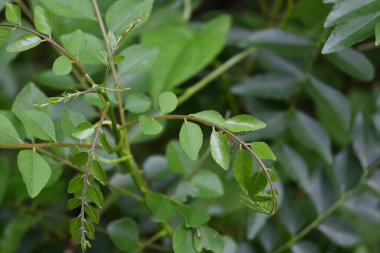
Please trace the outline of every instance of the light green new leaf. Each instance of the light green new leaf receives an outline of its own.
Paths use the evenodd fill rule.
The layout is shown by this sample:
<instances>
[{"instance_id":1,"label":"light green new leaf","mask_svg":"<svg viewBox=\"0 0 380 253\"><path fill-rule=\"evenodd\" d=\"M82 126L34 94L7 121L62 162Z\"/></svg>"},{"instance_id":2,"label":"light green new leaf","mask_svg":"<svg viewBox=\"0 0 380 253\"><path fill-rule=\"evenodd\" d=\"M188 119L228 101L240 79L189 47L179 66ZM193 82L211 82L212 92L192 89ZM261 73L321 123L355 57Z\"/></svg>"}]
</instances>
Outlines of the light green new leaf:
<instances>
[{"instance_id":1,"label":"light green new leaf","mask_svg":"<svg viewBox=\"0 0 380 253\"><path fill-rule=\"evenodd\" d=\"M193 235L192 230L185 227L185 225L180 225L175 231L173 237L173 248L175 253L197 253L197 252L194 248L193 239Z\"/></svg>"},{"instance_id":2,"label":"light green new leaf","mask_svg":"<svg viewBox=\"0 0 380 253\"><path fill-rule=\"evenodd\" d=\"M224 119L222 115L218 112L213 110L209 110L205 111L202 111L195 114L192 114L190 115L196 118L202 119L206 121L210 122L219 126L223 126L224 124Z\"/></svg>"},{"instance_id":3,"label":"light green new leaf","mask_svg":"<svg viewBox=\"0 0 380 253\"><path fill-rule=\"evenodd\" d=\"M72 69L72 61L66 56L60 56L54 61L52 69L55 74L58 75L66 75L70 73Z\"/></svg>"},{"instance_id":4,"label":"light green new leaf","mask_svg":"<svg viewBox=\"0 0 380 253\"><path fill-rule=\"evenodd\" d=\"M220 166L225 170L228 170L230 162L230 155L228 142L227 138L224 133L220 132L213 131L210 138L210 146L211 154L216 163Z\"/></svg>"},{"instance_id":5,"label":"light green new leaf","mask_svg":"<svg viewBox=\"0 0 380 253\"><path fill-rule=\"evenodd\" d=\"M84 51L85 51L87 44L87 40L85 35L81 30L77 29L75 32L69 35L68 35L66 44L65 46L70 53L75 56L78 61L79 59L79 55Z\"/></svg>"},{"instance_id":6,"label":"light green new leaf","mask_svg":"<svg viewBox=\"0 0 380 253\"><path fill-rule=\"evenodd\" d=\"M224 247L224 241L222 236L215 230L211 228L207 227L200 227L202 228L198 228L196 233L194 233L194 240L193 238L195 248L198 252L202 252L203 249L209 251L216 253L223 253Z\"/></svg>"},{"instance_id":7,"label":"light green new leaf","mask_svg":"<svg viewBox=\"0 0 380 253\"><path fill-rule=\"evenodd\" d=\"M146 16L150 14L153 4L153 0L120 0L113 3L109 9L107 10L105 19L107 25L114 33L116 35L120 34L134 21L145 16L144 21L146 20ZM129 12L125 12L126 9Z\"/></svg>"},{"instance_id":8,"label":"light green new leaf","mask_svg":"<svg viewBox=\"0 0 380 253\"><path fill-rule=\"evenodd\" d=\"M151 108L152 102L150 98L144 94L142 93L130 93L126 96L125 103L125 109L126 109L130 112L138 114L143 113L147 111Z\"/></svg>"},{"instance_id":9,"label":"light green new leaf","mask_svg":"<svg viewBox=\"0 0 380 253\"><path fill-rule=\"evenodd\" d=\"M120 55L124 57L124 60L119 63L118 67L120 74L125 74L140 73L148 71L154 63L159 53L159 48L154 46L140 45L132 45L121 52Z\"/></svg>"},{"instance_id":10,"label":"light green new leaf","mask_svg":"<svg viewBox=\"0 0 380 253\"><path fill-rule=\"evenodd\" d=\"M185 221L186 227L193 228L197 228L206 223L209 221L210 217L209 215L204 209L196 207L191 207L179 205L177 208L180 214L184 217Z\"/></svg>"},{"instance_id":11,"label":"light green new leaf","mask_svg":"<svg viewBox=\"0 0 380 253\"><path fill-rule=\"evenodd\" d=\"M1 142L16 143L21 143L23 142L20 138L18 134L11 121L5 116L1 114L0 115L0 123L1 121L0 128L0 140Z\"/></svg>"},{"instance_id":12,"label":"light green new leaf","mask_svg":"<svg viewBox=\"0 0 380 253\"><path fill-rule=\"evenodd\" d=\"M370 81L374 78L375 70L373 65L366 56L362 53L354 49L350 48L346 48L338 52L327 55L327 59L331 61L336 67L345 73L361 81Z\"/></svg>"},{"instance_id":13,"label":"light green new leaf","mask_svg":"<svg viewBox=\"0 0 380 253\"><path fill-rule=\"evenodd\" d=\"M46 161L34 150L23 150L18 153L17 161L18 167L20 171L26 186L28 193L32 198L36 197L45 186L48 182L51 175L51 169Z\"/></svg>"},{"instance_id":14,"label":"light green new leaf","mask_svg":"<svg viewBox=\"0 0 380 253\"><path fill-rule=\"evenodd\" d=\"M7 21L14 24L21 24L21 11L19 6L14 4L6 3L6 5L5 16Z\"/></svg>"},{"instance_id":15,"label":"light green new leaf","mask_svg":"<svg viewBox=\"0 0 380 253\"><path fill-rule=\"evenodd\" d=\"M202 146L203 140L203 134L201 128L196 124L191 122L185 121L182 125L179 135L179 141L182 147L191 160L196 160L198 156L198 154Z\"/></svg>"},{"instance_id":16,"label":"light green new leaf","mask_svg":"<svg viewBox=\"0 0 380 253\"><path fill-rule=\"evenodd\" d=\"M72 135L72 134L76 132L76 127L81 124L87 122L86 118L81 114L77 112L68 110L67 110L63 112L61 118L61 122L62 128L65 134L70 137L74 139L78 139Z\"/></svg>"},{"instance_id":17,"label":"light green new leaf","mask_svg":"<svg viewBox=\"0 0 380 253\"><path fill-rule=\"evenodd\" d=\"M225 121L225 128L230 131L233 132L255 131L266 127L265 123L249 115L239 115L231 118Z\"/></svg>"},{"instance_id":18,"label":"light green new leaf","mask_svg":"<svg viewBox=\"0 0 380 253\"><path fill-rule=\"evenodd\" d=\"M223 183L217 174L211 171L207 170L201 170L195 174L191 180L191 183L198 188L199 194L199 198L214 198L222 196L224 193Z\"/></svg>"},{"instance_id":19,"label":"light green new leaf","mask_svg":"<svg viewBox=\"0 0 380 253\"><path fill-rule=\"evenodd\" d=\"M20 52L25 51L29 49L33 48L39 45L42 41L42 39L38 36L32 33L28 33L24 35L15 40L14 42L9 45L8 46L6 49L8 52Z\"/></svg>"},{"instance_id":20,"label":"light green new leaf","mask_svg":"<svg viewBox=\"0 0 380 253\"><path fill-rule=\"evenodd\" d=\"M237 153L233 165L233 173L236 180L239 184L242 189L246 191L247 190L246 185L246 183L251 176L252 175L253 165L253 159L251 155L245 150L241 148L240 148Z\"/></svg>"},{"instance_id":21,"label":"light green new leaf","mask_svg":"<svg viewBox=\"0 0 380 253\"><path fill-rule=\"evenodd\" d=\"M92 5L91 0L64 0L66 1L58 0L40 0L44 6L48 9L53 13L59 16L67 17L72 18L85 19L96 20L94 10Z\"/></svg>"},{"instance_id":22,"label":"light green new leaf","mask_svg":"<svg viewBox=\"0 0 380 253\"><path fill-rule=\"evenodd\" d=\"M122 251L131 252L137 249L139 244L139 228L137 224L133 220L129 218L123 218L112 222L107 225L107 232L114 244Z\"/></svg>"},{"instance_id":23,"label":"light green new leaf","mask_svg":"<svg viewBox=\"0 0 380 253\"><path fill-rule=\"evenodd\" d=\"M34 136L40 139L49 141L50 140L56 141L55 129L53 121L45 112L44 112L31 109L30 110L26 110L22 112L22 113L18 115L24 126L26 130L32 134Z\"/></svg>"},{"instance_id":24,"label":"light green new leaf","mask_svg":"<svg viewBox=\"0 0 380 253\"><path fill-rule=\"evenodd\" d=\"M159 97L159 107L161 111L162 114L165 114L170 113L175 110L178 104L178 100L176 95L172 92L163 92L165 93L161 93Z\"/></svg>"},{"instance_id":25,"label":"light green new leaf","mask_svg":"<svg viewBox=\"0 0 380 253\"><path fill-rule=\"evenodd\" d=\"M11 34L12 33L12 29L7 27L0 27L0 46L2 46L7 40Z\"/></svg>"},{"instance_id":26,"label":"light green new leaf","mask_svg":"<svg viewBox=\"0 0 380 253\"><path fill-rule=\"evenodd\" d=\"M37 30L42 33L46 34L50 36L52 31L52 19L49 13L43 8L39 6L36 6L34 10L34 23Z\"/></svg>"},{"instance_id":27,"label":"light green new leaf","mask_svg":"<svg viewBox=\"0 0 380 253\"><path fill-rule=\"evenodd\" d=\"M176 207L166 196L159 193L154 192L150 192L146 194L145 202L153 214L153 220L157 222L161 222L166 221L176 215L177 211L176 212Z\"/></svg>"},{"instance_id":28,"label":"light green new leaf","mask_svg":"<svg viewBox=\"0 0 380 253\"><path fill-rule=\"evenodd\" d=\"M99 162L95 160L93 160L93 161L90 168L90 172L93 177L103 185L106 185L107 181L106 175L104 170Z\"/></svg>"},{"instance_id":29,"label":"light green new leaf","mask_svg":"<svg viewBox=\"0 0 380 253\"><path fill-rule=\"evenodd\" d=\"M254 153L261 159L269 159L275 161L276 161L276 157L273 153L269 146L266 143L262 142L252 142L254 143L250 143L250 145Z\"/></svg>"},{"instance_id":30,"label":"light green new leaf","mask_svg":"<svg viewBox=\"0 0 380 253\"><path fill-rule=\"evenodd\" d=\"M95 127L89 122L84 122L82 123L81 123L75 127L72 133L72 136L77 139L83 140L88 138L92 136L93 135L95 131Z\"/></svg>"},{"instance_id":31,"label":"light green new leaf","mask_svg":"<svg viewBox=\"0 0 380 253\"><path fill-rule=\"evenodd\" d=\"M144 115L141 115L139 118L139 123L144 134L149 135L156 135L160 133L163 129L163 126L157 121Z\"/></svg>"}]
</instances>

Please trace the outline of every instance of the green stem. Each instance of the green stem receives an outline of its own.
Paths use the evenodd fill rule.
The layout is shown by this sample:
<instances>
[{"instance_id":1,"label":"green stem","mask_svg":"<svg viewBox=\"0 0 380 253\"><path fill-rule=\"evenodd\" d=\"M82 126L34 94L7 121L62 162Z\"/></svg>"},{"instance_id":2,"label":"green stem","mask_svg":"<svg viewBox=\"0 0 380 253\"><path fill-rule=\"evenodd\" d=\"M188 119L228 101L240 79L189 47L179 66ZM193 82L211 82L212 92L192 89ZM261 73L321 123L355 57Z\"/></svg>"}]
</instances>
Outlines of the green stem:
<instances>
[{"instance_id":1,"label":"green stem","mask_svg":"<svg viewBox=\"0 0 380 253\"><path fill-rule=\"evenodd\" d=\"M184 0L184 10L183 17L184 21L189 21L191 17L192 9L192 1L190 0Z\"/></svg>"},{"instance_id":2,"label":"green stem","mask_svg":"<svg viewBox=\"0 0 380 253\"><path fill-rule=\"evenodd\" d=\"M215 79L242 60L253 53L256 49L254 48L249 48L233 56L228 60L201 80L189 88L179 97L178 102L180 104L184 103L186 101L196 93L198 92L209 84Z\"/></svg>"},{"instance_id":3,"label":"green stem","mask_svg":"<svg viewBox=\"0 0 380 253\"><path fill-rule=\"evenodd\" d=\"M159 239L167 235L167 231L165 230L161 230L155 234L150 238L146 241L140 244L140 246L132 253L137 253L142 251L147 247L152 244Z\"/></svg>"}]
</instances>

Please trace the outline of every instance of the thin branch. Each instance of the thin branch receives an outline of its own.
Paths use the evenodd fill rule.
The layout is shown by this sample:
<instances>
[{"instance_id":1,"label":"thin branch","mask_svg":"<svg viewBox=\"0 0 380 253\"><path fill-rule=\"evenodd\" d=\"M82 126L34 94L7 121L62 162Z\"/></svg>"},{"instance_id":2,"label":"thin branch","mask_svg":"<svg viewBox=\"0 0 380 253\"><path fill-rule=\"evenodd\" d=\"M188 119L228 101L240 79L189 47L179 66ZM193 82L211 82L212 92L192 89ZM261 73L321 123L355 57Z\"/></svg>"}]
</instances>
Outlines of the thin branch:
<instances>
[{"instance_id":1,"label":"thin branch","mask_svg":"<svg viewBox=\"0 0 380 253\"><path fill-rule=\"evenodd\" d=\"M141 197L135 194L124 188L117 185L111 184L108 185L112 188L113 188L119 192L137 201L141 203L144 203L144 199Z\"/></svg>"},{"instance_id":2,"label":"thin branch","mask_svg":"<svg viewBox=\"0 0 380 253\"><path fill-rule=\"evenodd\" d=\"M132 253L138 253L142 251L147 247L152 244L159 239L167 235L167 231L165 230L161 230L155 234L150 238L146 241L140 244L140 246Z\"/></svg>"},{"instance_id":3,"label":"thin branch","mask_svg":"<svg viewBox=\"0 0 380 253\"><path fill-rule=\"evenodd\" d=\"M61 148L72 147L85 148L89 148L92 146L88 144L72 143L12 143L0 142L0 148L23 148L27 149L38 148L52 148L57 147ZM99 148L100 147L96 145L95 148Z\"/></svg>"}]
</instances>

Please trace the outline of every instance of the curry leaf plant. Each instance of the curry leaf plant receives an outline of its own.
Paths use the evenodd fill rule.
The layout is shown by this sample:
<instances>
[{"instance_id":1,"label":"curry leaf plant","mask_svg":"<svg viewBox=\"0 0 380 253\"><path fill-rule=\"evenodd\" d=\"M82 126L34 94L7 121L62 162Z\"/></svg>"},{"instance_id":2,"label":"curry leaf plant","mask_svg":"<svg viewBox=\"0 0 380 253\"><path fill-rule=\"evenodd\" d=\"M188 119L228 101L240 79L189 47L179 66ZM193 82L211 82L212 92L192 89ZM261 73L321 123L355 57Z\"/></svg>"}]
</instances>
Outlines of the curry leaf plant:
<instances>
[{"instance_id":1,"label":"curry leaf plant","mask_svg":"<svg viewBox=\"0 0 380 253\"><path fill-rule=\"evenodd\" d=\"M172 220L177 215L182 216L187 233L196 233L194 245L189 245L187 250L199 252L203 249L221 252L224 247L223 238L213 229L206 226L211 217L207 211L192 206L192 201L187 200L188 190L194 190L205 196L218 196L224 192L217 172L204 171L204 179L194 176L182 189L183 197L161 192L152 187L134 159L129 133L132 127L138 127L140 132L148 137L165 133L165 125L159 121L182 120L178 136L181 151L188 157L189 161L196 162L210 151L203 151L202 146L209 147L214 160L224 172L230 169L241 187L242 203L256 211L271 215L276 211L278 192L274 187L274 177L261 159L266 159L269 154L273 156L269 146L250 144L242 140L238 135L264 128L263 122L249 115L239 115L225 119L218 111L205 111L186 115L169 114L177 109L179 102L176 94L170 91L163 91L157 98L148 96L123 86L118 73L142 73L155 68L154 62L162 56L157 47L132 45L120 52L134 30L147 20L152 9L153 1L147 0L142 1L120 0L111 5L106 12L102 13L97 0L65 4L55 1L41 1L42 5L34 7L32 16L27 17L34 27L22 24L21 8L17 5L6 3L6 16L8 23L0 24L2 44L13 32L22 31L22 35L10 41L6 48L8 52L16 53L29 50L41 44L50 44L58 54L51 67L52 82L65 76L78 83L75 89L67 90L60 95L48 97L31 83L23 89L30 89L26 97L20 93L13 106L14 119L2 116L4 123L1 128L0 147L27 149L19 152L16 160L30 198L36 198L52 179L54 171L48 163L54 160L78 171L68 183L67 192L70 196L67 202L67 208L73 216L69 226L72 241L79 244L84 253L96 236L96 225L102 222L101 215L109 200L105 195L107 186L110 190L114 187L150 210L153 219L161 228L156 237L172 236ZM109 236L118 248L124 251L142 250L145 246L138 239L139 228L131 218L121 218L107 225ZM102 38L78 29L57 39L53 23L64 17L76 19L90 19L98 23ZM198 36L199 41L207 39L207 32L213 32L221 39L225 40L229 24L229 17L222 16L200 28L189 25L186 29ZM99 114L90 121L79 111L67 110L62 113L61 124L54 120L51 110L63 103L73 103L79 99L96 108ZM107 176L111 170L121 175L130 176L139 193L134 193L125 188L108 183ZM203 65L212 59L221 48L220 41L214 41L215 45L211 45L214 52L202 60ZM91 64L103 69L103 78L95 78L88 69ZM184 252L176 246L180 231L176 230L173 247L176 252ZM210 138L204 134L201 125L208 126L212 131ZM192 74L199 66L183 74L183 78ZM230 146L238 145L239 152L235 155ZM239 156L240 152L245 152L248 163ZM11 120L17 120L18 124L16 130ZM121 13L121 8L126 8L128 14ZM78 12L78 8L86 8L86 12ZM128 240L124 240L124 232L129 234ZM219 31L217 24L224 26Z\"/></svg>"}]
</instances>

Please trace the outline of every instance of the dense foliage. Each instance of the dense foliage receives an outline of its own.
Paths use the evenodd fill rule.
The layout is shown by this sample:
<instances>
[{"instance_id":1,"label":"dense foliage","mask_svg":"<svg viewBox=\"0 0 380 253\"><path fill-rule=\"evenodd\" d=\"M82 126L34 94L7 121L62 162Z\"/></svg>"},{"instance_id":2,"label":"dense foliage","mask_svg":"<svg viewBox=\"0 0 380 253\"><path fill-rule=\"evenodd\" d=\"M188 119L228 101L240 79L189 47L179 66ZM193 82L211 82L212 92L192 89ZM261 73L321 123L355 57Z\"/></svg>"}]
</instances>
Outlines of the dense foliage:
<instances>
[{"instance_id":1,"label":"dense foliage","mask_svg":"<svg viewBox=\"0 0 380 253\"><path fill-rule=\"evenodd\" d=\"M0 252L166 252L185 253L208 252L222 253L283 252L339 252L370 253L380 251L380 171L380 92L376 72L380 57L376 44L380 44L380 0L260 0L256 1L128 0L109 1L103 0L7 0L0 3L3 16L0 26L0 236Z\"/></svg>"}]
</instances>

